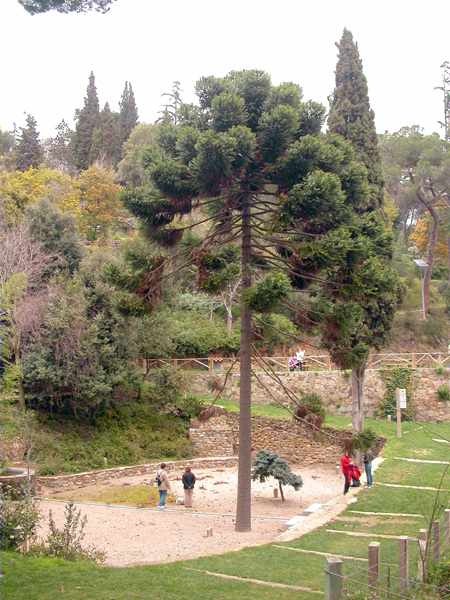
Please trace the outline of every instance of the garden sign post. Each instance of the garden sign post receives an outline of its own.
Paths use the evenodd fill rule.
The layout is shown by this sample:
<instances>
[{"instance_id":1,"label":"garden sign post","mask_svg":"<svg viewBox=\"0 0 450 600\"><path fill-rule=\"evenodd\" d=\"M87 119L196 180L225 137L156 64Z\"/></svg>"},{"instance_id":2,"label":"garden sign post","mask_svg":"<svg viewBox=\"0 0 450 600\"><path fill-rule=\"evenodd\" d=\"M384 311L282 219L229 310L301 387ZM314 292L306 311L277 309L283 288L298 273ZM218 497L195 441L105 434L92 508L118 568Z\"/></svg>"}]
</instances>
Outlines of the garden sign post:
<instances>
[{"instance_id":1,"label":"garden sign post","mask_svg":"<svg viewBox=\"0 0 450 600\"><path fill-rule=\"evenodd\" d=\"M400 438L402 437L401 422L401 409L405 409L407 405L406 402L406 389L396 388L395 392L396 404L396 410L397 432L397 437Z\"/></svg>"}]
</instances>

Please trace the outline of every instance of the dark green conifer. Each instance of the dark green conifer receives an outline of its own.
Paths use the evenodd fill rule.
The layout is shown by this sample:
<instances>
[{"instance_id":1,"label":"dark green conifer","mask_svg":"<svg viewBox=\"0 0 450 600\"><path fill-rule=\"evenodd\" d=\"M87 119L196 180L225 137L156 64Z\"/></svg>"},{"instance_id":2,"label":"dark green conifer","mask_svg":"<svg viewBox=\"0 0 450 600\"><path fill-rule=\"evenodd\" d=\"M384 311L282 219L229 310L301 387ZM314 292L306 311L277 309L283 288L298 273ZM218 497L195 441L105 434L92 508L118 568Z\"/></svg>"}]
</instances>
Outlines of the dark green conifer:
<instances>
[{"instance_id":1,"label":"dark green conifer","mask_svg":"<svg viewBox=\"0 0 450 600\"><path fill-rule=\"evenodd\" d=\"M76 118L76 127L74 139L74 152L75 164L79 170L87 169L90 164L92 143L94 131L98 124L99 120L99 104L95 82L95 75L91 72L87 89L87 94L84 100L84 106L81 110L77 111Z\"/></svg>"},{"instance_id":2,"label":"dark green conifer","mask_svg":"<svg viewBox=\"0 0 450 600\"><path fill-rule=\"evenodd\" d=\"M374 119L374 113L370 106L367 81L363 71L362 63L357 46L350 31L345 28L341 40L337 45L339 50L336 71L336 85L332 99L328 121L329 131L341 135L353 143L359 159L364 163L368 171L368 180L371 188L370 199L373 207L380 206L383 199L383 181L382 170Z\"/></svg>"},{"instance_id":3,"label":"dark green conifer","mask_svg":"<svg viewBox=\"0 0 450 600\"><path fill-rule=\"evenodd\" d=\"M120 148L122 148L123 144L127 141L132 131L138 122L138 113L133 89L131 83L127 81L125 84L124 90L119 105L120 105L119 124L119 130Z\"/></svg>"},{"instance_id":4,"label":"dark green conifer","mask_svg":"<svg viewBox=\"0 0 450 600\"><path fill-rule=\"evenodd\" d=\"M97 161L110 166L116 164L120 158L119 125L119 114L111 111L108 101L104 107L99 116L98 124L94 130L90 155L90 163Z\"/></svg>"},{"instance_id":5,"label":"dark green conifer","mask_svg":"<svg viewBox=\"0 0 450 600\"><path fill-rule=\"evenodd\" d=\"M31 114L27 114L26 119L26 126L20 128L21 132L19 136L17 145L16 164L17 169L24 171L31 167L38 167L41 163L43 159L43 151L39 137L39 133L37 130L37 123L35 119Z\"/></svg>"}]
</instances>

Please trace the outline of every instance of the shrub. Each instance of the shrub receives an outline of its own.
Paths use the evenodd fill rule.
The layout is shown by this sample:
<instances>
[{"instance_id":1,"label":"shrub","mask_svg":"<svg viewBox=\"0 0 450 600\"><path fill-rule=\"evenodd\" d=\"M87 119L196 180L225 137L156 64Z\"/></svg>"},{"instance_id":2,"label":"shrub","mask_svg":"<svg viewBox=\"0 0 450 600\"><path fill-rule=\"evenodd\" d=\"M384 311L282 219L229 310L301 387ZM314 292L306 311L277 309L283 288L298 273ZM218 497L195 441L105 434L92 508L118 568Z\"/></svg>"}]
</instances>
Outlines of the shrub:
<instances>
[{"instance_id":1,"label":"shrub","mask_svg":"<svg viewBox=\"0 0 450 600\"><path fill-rule=\"evenodd\" d=\"M221 377L217 375L213 375L207 378L207 388L212 392L222 392L224 388L224 385Z\"/></svg>"},{"instance_id":2,"label":"shrub","mask_svg":"<svg viewBox=\"0 0 450 600\"><path fill-rule=\"evenodd\" d=\"M437 389L437 396L439 400L445 402L450 401L450 387L446 384L441 384Z\"/></svg>"},{"instance_id":3,"label":"shrub","mask_svg":"<svg viewBox=\"0 0 450 600\"><path fill-rule=\"evenodd\" d=\"M437 587L440 594L442 598L448 597L449 586L450 578L450 555L448 554L441 558L440 562L436 563L430 565L429 570L429 583L430 583Z\"/></svg>"},{"instance_id":4,"label":"shrub","mask_svg":"<svg viewBox=\"0 0 450 600\"><path fill-rule=\"evenodd\" d=\"M81 517L81 511L76 509L73 503L69 502L65 507L65 520L63 529L57 529L51 510L49 513L49 532L46 540L42 543L33 546L32 551L33 553L60 558L71 561L78 560L90 560L99 563L105 562L105 554L97 549L93 546L84 546L83 542L85 535L84 531L87 521L87 516Z\"/></svg>"},{"instance_id":5,"label":"shrub","mask_svg":"<svg viewBox=\"0 0 450 600\"><path fill-rule=\"evenodd\" d=\"M441 376L445 374L445 370L444 367L440 366L439 366L435 368L435 371L438 376Z\"/></svg>"},{"instance_id":6,"label":"shrub","mask_svg":"<svg viewBox=\"0 0 450 600\"><path fill-rule=\"evenodd\" d=\"M309 393L302 396L299 404L294 411L294 418L297 418L302 421L310 424L315 427L320 428L326 416L321 397L316 393Z\"/></svg>"},{"instance_id":7,"label":"shrub","mask_svg":"<svg viewBox=\"0 0 450 600\"><path fill-rule=\"evenodd\" d=\"M40 516L33 499L28 496L15 500L8 494L4 493L0 495L0 503L1 507L0 514L0 549L5 550L18 548L28 540L31 540L35 535Z\"/></svg>"},{"instance_id":8,"label":"shrub","mask_svg":"<svg viewBox=\"0 0 450 600\"><path fill-rule=\"evenodd\" d=\"M426 320L422 322L422 330L425 340L430 342L434 344L439 344L443 342L447 341L447 337L448 321L444 316L440 315L430 315Z\"/></svg>"},{"instance_id":9,"label":"shrub","mask_svg":"<svg viewBox=\"0 0 450 600\"><path fill-rule=\"evenodd\" d=\"M376 433L372 429L368 428L361 432L353 435L351 441L351 452L358 451L358 450L364 452L371 448L375 442L377 438Z\"/></svg>"},{"instance_id":10,"label":"shrub","mask_svg":"<svg viewBox=\"0 0 450 600\"><path fill-rule=\"evenodd\" d=\"M377 412L379 416L385 417L389 415L393 417L396 415L396 406L395 391L397 388L406 389L408 408L407 412L402 410L402 420L410 420L414 418L413 411L411 407L412 389L412 369L402 367L398 367L391 370L382 371L381 374L385 384L386 390Z\"/></svg>"}]
</instances>

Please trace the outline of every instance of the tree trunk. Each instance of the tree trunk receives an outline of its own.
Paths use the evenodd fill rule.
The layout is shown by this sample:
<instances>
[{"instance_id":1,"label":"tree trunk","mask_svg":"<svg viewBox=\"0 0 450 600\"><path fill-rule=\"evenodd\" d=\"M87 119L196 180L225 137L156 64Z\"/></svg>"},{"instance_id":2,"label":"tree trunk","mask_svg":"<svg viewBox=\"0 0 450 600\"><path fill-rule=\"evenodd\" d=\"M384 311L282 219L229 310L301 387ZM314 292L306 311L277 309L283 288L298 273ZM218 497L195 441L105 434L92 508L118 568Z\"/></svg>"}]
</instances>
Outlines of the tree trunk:
<instances>
[{"instance_id":1,"label":"tree trunk","mask_svg":"<svg viewBox=\"0 0 450 600\"><path fill-rule=\"evenodd\" d=\"M448 255L447 259L448 271L448 280L450 283L450 236L448 236L447 241L447 249Z\"/></svg>"},{"instance_id":2,"label":"tree trunk","mask_svg":"<svg viewBox=\"0 0 450 600\"><path fill-rule=\"evenodd\" d=\"M283 488L280 480L278 480L280 494L282 502L286 501L285 500L284 494L283 492Z\"/></svg>"},{"instance_id":3,"label":"tree trunk","mask_svg":"<svg viewBox=\"0 0 450 600\"><path fill-rule=\"evenodd\" d=\"M435 248L437 241L438 229L439 221L435 209L429 211L432 217L430 233L427 246L427 260L428 266L425 271L423 284L424 306L425 319L429 309L430 285L432 274Z\"/></svg>"},{"instance_id":4,"label":"tree trunk","mask_svg":"<svg viewBox=\"0 0 450 600\"><path fill-rule=\"evenodd\" d=\"M230 308L226 307L227 319L226 317L227 330L230 335L232 332L233 321L233 317L231 307Z\"/></svg>"},{"instance_id":5,"label":"tree trunk","mask_svg":"<svg viewBox=\"0 0 450 600\"><path fill-rule=\"evenodd\" d=\"M251 310L244 300L246 294L242 293L241 305L240 364L240 402L239 425L239 453L236 519L235 529L239 532L251 531L251 340L252 336L251 325ZM243 198L242 217L242 250L241 255L242 287L243 293L247 289L251 286L251 272L250 268L251 248L250 197Z\"/></svg>"},{"instance_id":6,"label":"tree trunk","mask_svg":"<svg viewBox=\"0 0 450 600\"><path fill-rule=\"evenodd\" d=\"M366 364L358 367L354 367L352 370L352 375L351 379L352 383L352 427L353 431L358 433L362 431L364 426L364 395L363 389Z\"/></svg>"}]
</instances>

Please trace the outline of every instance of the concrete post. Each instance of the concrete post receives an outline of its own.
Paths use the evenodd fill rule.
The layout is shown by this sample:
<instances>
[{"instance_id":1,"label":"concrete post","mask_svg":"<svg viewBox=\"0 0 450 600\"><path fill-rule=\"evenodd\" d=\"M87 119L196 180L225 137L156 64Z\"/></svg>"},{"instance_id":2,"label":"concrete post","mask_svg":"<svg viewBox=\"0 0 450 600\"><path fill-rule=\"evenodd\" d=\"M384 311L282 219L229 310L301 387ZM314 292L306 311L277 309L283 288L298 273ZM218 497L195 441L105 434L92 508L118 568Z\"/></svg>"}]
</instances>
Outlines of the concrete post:
<instances>
[{"instance_id":1,"label":"concrete post","mask_svg":"<svg viewBox=\"0 0 450 600\"><path fill-rule=\"evenodd\" d=\"M444 530L444 543L447 549L450 545L450 509L445 509L444 512L443 516Z\"/></svg>"},{"instance_id":2,"label":"concrete post","mask_svg":"<svg viewBox=\"0 0 450 600\"><path fill-rule=\"evenodd\" d=\"M342 575L342 569L343 561L336 558L328 557L326 561L325 572L325 600L342 600L342 595L343 582Z\"/></svg>"},{"instance_id":3,"label":"concrete post","mask_svg":"<svg viewBox=\"0 0 450 600\"><path fill-rule=\"evenodd\" d=\"M440 525L439 520L434 520L432 526L432 554L434 562L439 562L440 558Z\"/></svg>"},{"instance_id":4,"label":"concrete post","mask_svg":"<svg viewBox=\"0 0 450 600\"><path fill-rule=\"evenodd\" d=\"M380 569L379 570L380 562L380 542L371 542L368 547L368 574L369 596L371 598L377 598L378 596L377 588Z\"/></svg>"},{"instance_id":5,"label":"concrete post","mask_svg":"<svg viewBox=\"0 0 450 600\"><path fill-rule=\"evenodd\" d=\"M274 498L278 498L278 488L273 488L273 496Z\"/></svg>"},{"instance_id":6,"label":"concrete post","mask_svg":"<svg viewBox=\"0 0 450 600\"><path fill-rule=\"evenodd\" d=\"M408 543L408 536L401 536L399 542L399 567L400 587L402 591L406 590L408 588L409 574Z\"/></svg>"}]
</instances>

